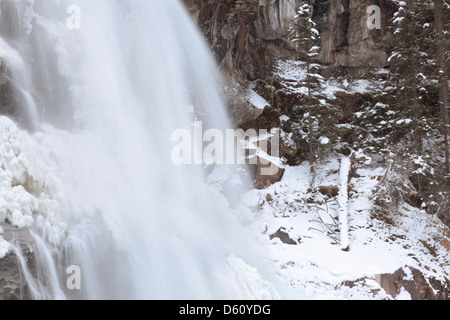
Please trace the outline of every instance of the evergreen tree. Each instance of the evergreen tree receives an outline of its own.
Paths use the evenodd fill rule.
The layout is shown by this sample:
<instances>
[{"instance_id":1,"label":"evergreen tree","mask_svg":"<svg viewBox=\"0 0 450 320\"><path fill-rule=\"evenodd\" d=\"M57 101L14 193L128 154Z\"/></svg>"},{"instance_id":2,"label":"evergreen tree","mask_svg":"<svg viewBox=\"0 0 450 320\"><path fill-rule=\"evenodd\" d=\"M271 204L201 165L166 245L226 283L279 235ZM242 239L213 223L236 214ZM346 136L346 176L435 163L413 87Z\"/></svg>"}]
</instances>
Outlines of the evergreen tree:
<instances>
[{"instance_id":1,"label":"evergreen tree","mask_svg":"<svg viewBox=\"0 0 450 320\"><path fill-rule=\"evenodd\" d=\"M422 121L426 111L426 107L423 101L428 81L426 75L426 68L435 63L430 57L430 50L432 46L430 34L431 28L423 23L422 15L424 3L415 0L411 0L408 5L404 2L400 2L399 10L396 12L394 21L395 31L389 44L392 50L392 54L388 61L391 63L391 80L396 84L396 106L401 115L408 119L412 120L410 141L412 149L416 152L422 153L423 139L426 130Z\"/></svg>"},{"instance_id":2,"label":"evergreen tree","mask_svg":"<svg viewBox=\"0 0 450 320\"><path fill-rule=\"evenodd\" d=\"M308 111L305 115L308 129L309 160L311 173L314 173L314 164L316 156L315 150L318 139L316 135L318 124L319 115L317 111L320 107L320 104L317 100L315 93L322 87L323 79L320 73L320 66L317 62L320 49L320 36L315 23L312 19L312 6L309 1L304 1L298 10L295 20L295 26L292 31L293 41L296 45L299 60L305 62L306 74L303 84L307 89L307 100L306 107ZM304 117L300 121L305 120Z\"/></svg>"},{"instance_id":3,"label":"evergreen tree","mask_svg":"<svg viewBox=\"0 0 450 320\"><path fill-rule=\"evenodd\" d=\"M392 142L396 145L397 154L410 163L410 169L420 192L423 186L422 179L428 172L417 167L426 164L425 168L433 168L428 161L432 161L431 157L425 156L424 141L432 139L435 132L435 125L433 121L435 109L429 98L436 89L431 80L430 76L436 65L434 56L433 18L430 1L411 0L406 3L400 1L398 10L395 14L394 21L395 30L389 43L392 53L389 59L391 66L390 79L395 85L395 91L392 103L390 105L396 116ZM419 156L422 161L417 161Z\"/></svg>"},{"instance_id":4,"label":"evergreen tree","mask_svg":"<svg viewBox=\"0 0 450 320\"><path fill-rule=\"evenodd\" d=\"M444 221L450 222L450 196L450 168L449 131L450 127L449 120L449 92L448 85L450 54L450 19L447 18L450 16L450 5L446 4L444 0L433 0L436 36L437 72L437 77L439 81L439 104L441 124L441 131L443 136L445 159L445 170L443 181L435 184L430 192L430 198L429 205L436 215Z\"/></svg>"},{"instance_id":5,"label":"evergreen tree","mask_svg":"<svg viewBox=\"0 0 450 320\"><path fill-rule=\"evenodd\" d=\"M449 59L448 50L445 49L450 45L449 36L449 32L444 32L444 26L448 26L443 18L449 16L443 14L445 13L450 14L449 9L445 6L443 0L433 0L435 21L436 38L437 68L439 83L439 99L440 115L442 123L442 133L444 137L445 167L446 174L450 174L449 143L448 139L449 133L449 116L448 112L449 104L448 98L449 94L448 85L448 72L447 66Z\"/></svg>"},{"instance_id":6,"label":"evergreen tree","mask_svg":"<svg viewBox=\"0 0 450 320\"><path fill-rule=\"evenodd\" d=\"M448 111L445 107L448 103L448 80L447 76L449 44L449 26L446 20L450 9L443 0L410 0L406 2L399 2L399 8L394 18L394 32L389 43L392 53L389 60L391 64L390 79L395 88L384 102L377 115L382 113L384 126L380 131L387 146L387 150L393 152L396 164L396 171L407 173L419 193L420 205L430 213L442 213L448 206L449 182L444 178L448 173Z\"/></svg>"}]
</instances>

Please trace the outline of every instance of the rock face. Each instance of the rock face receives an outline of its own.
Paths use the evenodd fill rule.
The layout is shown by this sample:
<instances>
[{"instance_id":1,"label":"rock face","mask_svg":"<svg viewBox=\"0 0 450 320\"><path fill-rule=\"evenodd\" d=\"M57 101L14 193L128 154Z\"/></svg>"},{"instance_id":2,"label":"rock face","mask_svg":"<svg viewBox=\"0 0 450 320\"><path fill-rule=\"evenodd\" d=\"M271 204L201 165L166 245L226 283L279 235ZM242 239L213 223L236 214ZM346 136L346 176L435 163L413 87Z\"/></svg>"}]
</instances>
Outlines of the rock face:
<instances>
[{"instance_id":1,"label":"rock face","mask_svg":"<svg viewBox=\"0 0 450 320\"><path fill-rule=\"evenodd\" d=\"M273 59L286 59L295 57L292 44L289 40L289 30L293 25L293 19L302 0L184 0L194 19L202 30L225 74L234 76L240 84L246 80L266 79L270 77ZM369 67L387 67L387 55L385 41L390 35L391 18L396 10L394 2L390 0L315 0L313 7L313 18L322 37L322 45L320 57L321 62L328 67L325 76L335 75L342 68L350 72L358 74ZM375 12L367 9L375 4L380 10L380 28L370 29L367 23L368 18Z\"/></svg>"},{"instance_id":2,"label":"rock face","mask_svg":"<svg viewBox=\"0 0 450 320\"><path fill-rule=\"evenodd\" d=\"M390 19L395 11L395 6L393 2L389 0L316 0L314 4L314 14L313 18L317 24L320 33L322 38L322 45L320 57L321 62L328 67L325 72L325 76L329 76L334 74L343 68L351 73L356 74L360 73L369 67L373 67L378 68L387 66L387 61L388 57L385 45L385 41L389 36ZM381 11L379 28L369 28L367 20L375 11L368 10L371 5L376 5Z\"/></svg>"},{"instance_id":3,"label":"rock face","mask_svg":"<svg viewBox=\"0 0 450 320\"><path fill-rule=\"evenodd\" d=\"M13 250L0 260L0 300L29 300L30 298L27 284L22 273L18 258ZM34 273L35 268L34 265L34 255L30 246L32 240L28 230L20 230L4 224L1 225L4 232L0 235L7 241L13 241L15 245L20 247L23 253L24 258L30 271Z\"/></svg>"},{"instance_id":4,"label":"rock face","mask_svg":"<svg viewBox=\"0 0 450 320\"><path fill-rule=\"evenodd\" d=\"M7 256L0 260L0 300L29 300L27 285L22 275L21 274L19 264L16 255L13 253L9 253Z\"/></svg>"}]
</instances>

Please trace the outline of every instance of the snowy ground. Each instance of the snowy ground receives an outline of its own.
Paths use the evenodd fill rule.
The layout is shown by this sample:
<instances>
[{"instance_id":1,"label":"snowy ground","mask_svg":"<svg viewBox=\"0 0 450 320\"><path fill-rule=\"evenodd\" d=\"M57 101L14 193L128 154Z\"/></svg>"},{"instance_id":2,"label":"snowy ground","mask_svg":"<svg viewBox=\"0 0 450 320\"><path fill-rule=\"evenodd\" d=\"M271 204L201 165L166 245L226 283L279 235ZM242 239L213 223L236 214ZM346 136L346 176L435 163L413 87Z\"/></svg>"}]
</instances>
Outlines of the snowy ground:
<instances>
[{"instance_id":1,"label":"snowy ground","mask_svg":"<svg viewBox=\"0 0 450 320\"><path fill-rule=\"evenodd\" d=\"M377 275L394 272L400 268L410 266L421 270L425 277L434 277L439 280L450 277L450 252L439 242L447 237L443 234L449 230L438 219L406 204L394 215L395 225L390 225L370 217L372 208L371 197L374 189L379 182L377 178L384 174L384 168L362 168L357 171L360 177L351 179L349 185L348 214L350 251L342 251L338 244L340 240L339 221L339 209L337 198L325 196L316 190L321 186L339 186L339 161L335 157L318 169L315 179L311 181L308 164L297 167L287 167L283 180L264 190L252 190L245 195L245 203L257 212L255 221L249 226L256 233L261 235L259 240L266 248L267 256L280 279L312 299L391 299L375 280ZM289 235L289 239L275 236L279 230ZM396 297L397 299L408 298L408 293ZM435 249L434 256L428 249L430 245Z\"/></svg>"}]
</instances>

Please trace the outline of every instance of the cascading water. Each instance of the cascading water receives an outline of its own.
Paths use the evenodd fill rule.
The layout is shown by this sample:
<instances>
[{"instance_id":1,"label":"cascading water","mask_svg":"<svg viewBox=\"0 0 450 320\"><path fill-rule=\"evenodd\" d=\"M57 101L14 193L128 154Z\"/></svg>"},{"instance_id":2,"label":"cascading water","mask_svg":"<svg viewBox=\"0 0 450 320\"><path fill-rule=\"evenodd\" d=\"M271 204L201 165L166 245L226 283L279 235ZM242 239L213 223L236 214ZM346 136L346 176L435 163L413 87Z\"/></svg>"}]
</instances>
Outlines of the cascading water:
<instances>
[{"instance_id":1,"label":"cascading water","mask_svg":"<svg viewBox=\"0 0 450 320\"><path fill-rule=\"evenodd\" d=\"M171 134L175 129L192 127L194 119L203 121L205 126L223 130L231 127L217 88L218 73L208 50L181 3L176 0L69 0L1 0L0 56L8 71L15 113L11 116L28 134L3 117L0 122L3 144L0 155L4 170L4 184L0 198L10 196L10 202L0 203L0 216L19 227L31 227L35 245L36 271L29 270L23 258L19 259L33 299L58 299L175 298L179 299L218 298L277 298L277 294L269 282L252 274L253 280L243 280L243 273L255 271L235 256L245 255L254 248L235 221L226 198L204 182L204 169L200 166L175 166L171 160ZM80 266L83 290L66 290L66 268L71 265ZM77 5L81 12L80 29L72 30L66 25L68 6ZM14 249L20 258L20 247ZM18 147L12 141L22 141Z\"/></svg>"}]
</instances>

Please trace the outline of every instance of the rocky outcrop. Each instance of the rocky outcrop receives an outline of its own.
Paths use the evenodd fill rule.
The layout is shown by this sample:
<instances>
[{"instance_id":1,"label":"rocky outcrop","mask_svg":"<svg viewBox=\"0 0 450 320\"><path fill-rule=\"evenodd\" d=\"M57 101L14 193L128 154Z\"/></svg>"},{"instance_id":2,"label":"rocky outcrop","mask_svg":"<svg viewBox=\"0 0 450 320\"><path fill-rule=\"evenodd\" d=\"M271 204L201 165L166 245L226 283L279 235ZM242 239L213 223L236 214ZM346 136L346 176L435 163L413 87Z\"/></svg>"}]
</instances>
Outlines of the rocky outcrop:
<instances>
[{"instance_id":1,"label":"rocky outcrop","mask_svg":"<svg viewBox=\"0 0 450 320\"><path fill-rule=\"evenodd\" d=\"M394 298L398 296L402 291L406 291L410 295L412 300L450 300L450 282L447 278L445 281L440 281L432 277L426 278L420 270L412 267L404 267L406 268L401 268L392 274L382 274L377 277L377 281L387 294Z\"/></svg>"},{"instance_id":2,"label":"rocky outcrop","mask_svg":"<svg viewBox=\"0 0 450 320\"><path fill-rule=\"evenodd\" d=\"M390 36L390 19L397 8L391 0L316 0L314 6L314 19L317 25L322 38L322 44L320 58L321 62L328 67L325 71L325 76L331 76L344 69L354 74L358 74L370 67L378 68L387 66L387 62L388 56L385 41ZM376 4L381 10L380 22L381 22L380 28L370 29L367 24L368 12L368 7Z\"/></svg>"}]
</instances>

